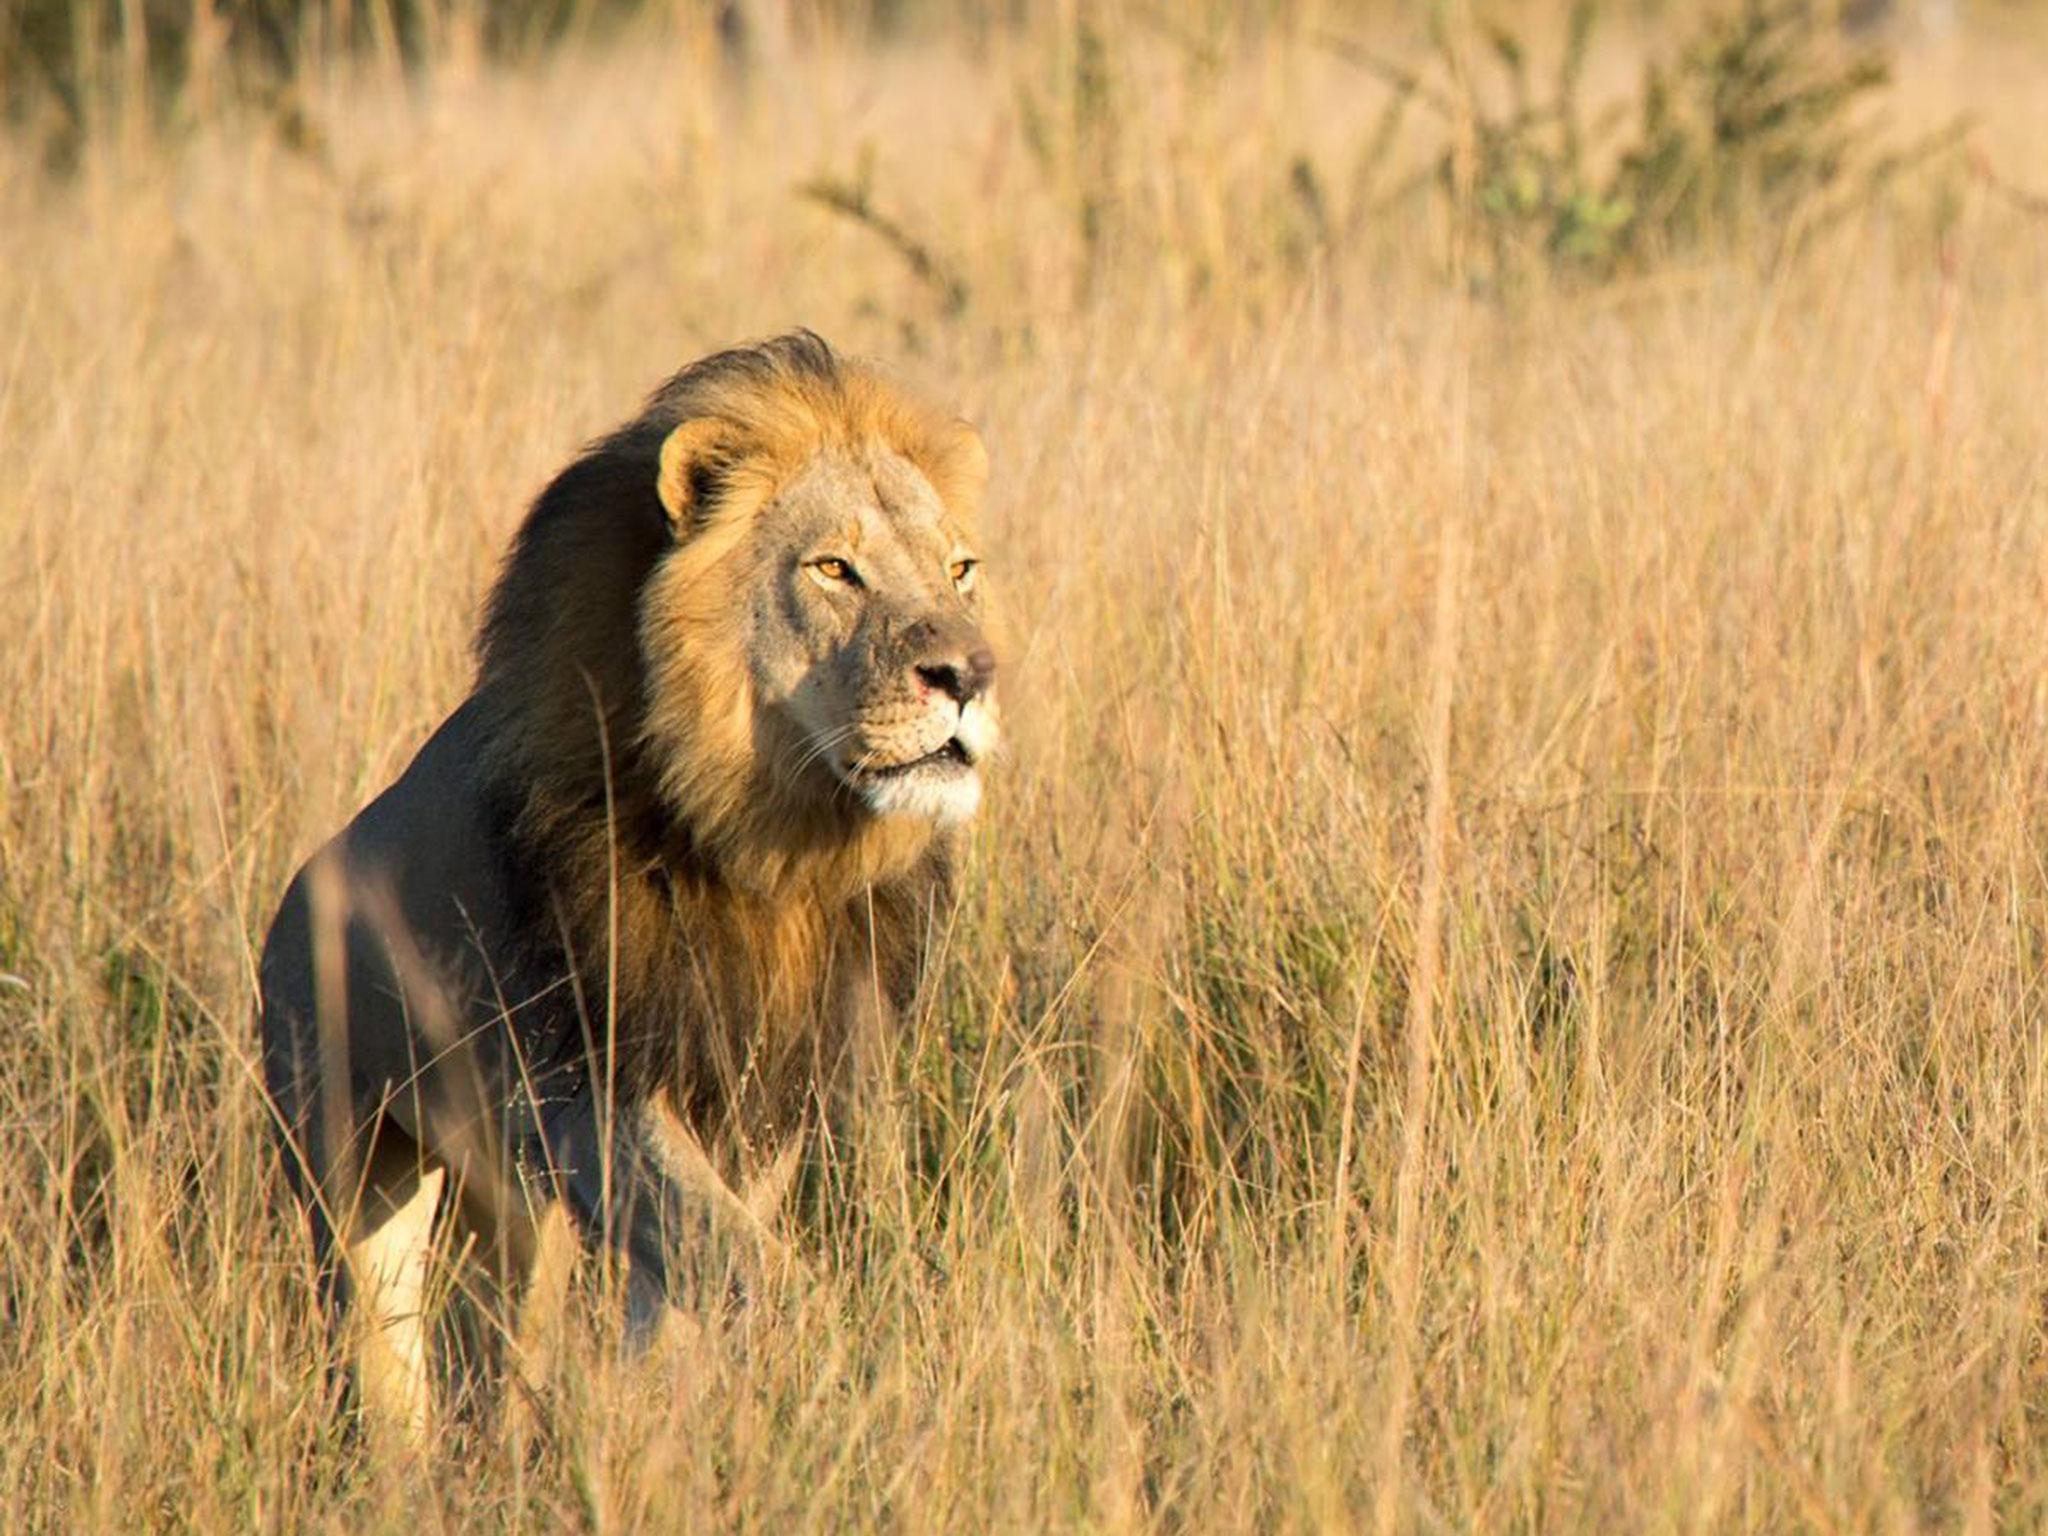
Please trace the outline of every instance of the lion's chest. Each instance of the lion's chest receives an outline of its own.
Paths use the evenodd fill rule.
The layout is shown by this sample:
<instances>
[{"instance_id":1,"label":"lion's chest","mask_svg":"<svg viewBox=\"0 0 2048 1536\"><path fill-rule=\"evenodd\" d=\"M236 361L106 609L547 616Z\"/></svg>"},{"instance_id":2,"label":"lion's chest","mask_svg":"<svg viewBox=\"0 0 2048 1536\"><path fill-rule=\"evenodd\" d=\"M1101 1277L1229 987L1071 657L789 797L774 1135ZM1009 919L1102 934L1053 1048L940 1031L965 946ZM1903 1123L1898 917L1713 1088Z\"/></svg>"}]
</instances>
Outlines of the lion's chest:
<instances>
[{"instance_id":1,"label":"lion's chest","mask_svg":"<svg viewBox=\"0 0 2048 1536\"><path fill-rule=\"evenodd\" d=\"M636 1013L672 1036L666 1085L686 1117L702 1133L740 1137L754 1146L771 1143L792 1133L818 1104L831 1102L847 1083L862 1035L883 1014L870 957L873 943L856 922L816 907L706 911L700 904L674 903L667 915L665 941L641 986Z\"/></svg>"}]
</instances>

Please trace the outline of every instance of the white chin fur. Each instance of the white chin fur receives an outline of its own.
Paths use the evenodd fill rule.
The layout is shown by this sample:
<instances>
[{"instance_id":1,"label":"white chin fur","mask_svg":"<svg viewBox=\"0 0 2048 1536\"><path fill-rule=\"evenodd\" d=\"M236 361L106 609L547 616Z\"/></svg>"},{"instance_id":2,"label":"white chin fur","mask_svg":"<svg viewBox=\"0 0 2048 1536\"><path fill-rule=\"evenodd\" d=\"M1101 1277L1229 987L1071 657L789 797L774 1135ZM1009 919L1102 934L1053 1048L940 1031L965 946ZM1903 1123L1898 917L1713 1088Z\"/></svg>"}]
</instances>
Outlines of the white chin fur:
<instances>
[{"instance_id":1,"label":"white chin fur","mask_svg":"<svg viewBox=\"0 0 2048 1536\"><path fill-rule=\"evenodd\" d=\"M980 803L982 788L979 772L936 768L893 778L861 782L857 790L872 814L885 817L913 817L949 827L972 818Z\"/></svg>"}]
</instances>

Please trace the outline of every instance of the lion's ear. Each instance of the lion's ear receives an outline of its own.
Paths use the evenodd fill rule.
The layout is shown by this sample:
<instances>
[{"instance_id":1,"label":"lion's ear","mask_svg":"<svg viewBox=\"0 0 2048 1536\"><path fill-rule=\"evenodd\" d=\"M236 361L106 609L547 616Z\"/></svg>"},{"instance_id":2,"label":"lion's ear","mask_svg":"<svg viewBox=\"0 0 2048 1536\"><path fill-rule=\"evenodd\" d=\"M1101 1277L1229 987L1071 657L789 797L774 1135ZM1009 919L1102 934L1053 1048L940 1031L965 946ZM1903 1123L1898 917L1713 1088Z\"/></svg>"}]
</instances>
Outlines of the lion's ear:
<instances>
[{"instance_id":1,"label":"lion's ear","mask_svg":"<svg viewBox=\"0 0 2048 1536\"><path fill-rule=\"evenodd\" d=\"M987 451L979 432L966 420L957 420L939 446L940 463L935 467L942 482L938 487L943 498L969 513L979 506L991 472Z\"/></svg>"},{"instance_id":2,"label":"lion's ear","mask_svg":"<svg viewBox=\"0 0 2048 1536\"><path fill-rule=\"evenodd\" d=\"M660 448L657 493L673 527L683 530L702 509L699 504L716 460L731 454L733 434L728 424L712 417L685 421L672 430Z\"/></svg>"}]
</instances>

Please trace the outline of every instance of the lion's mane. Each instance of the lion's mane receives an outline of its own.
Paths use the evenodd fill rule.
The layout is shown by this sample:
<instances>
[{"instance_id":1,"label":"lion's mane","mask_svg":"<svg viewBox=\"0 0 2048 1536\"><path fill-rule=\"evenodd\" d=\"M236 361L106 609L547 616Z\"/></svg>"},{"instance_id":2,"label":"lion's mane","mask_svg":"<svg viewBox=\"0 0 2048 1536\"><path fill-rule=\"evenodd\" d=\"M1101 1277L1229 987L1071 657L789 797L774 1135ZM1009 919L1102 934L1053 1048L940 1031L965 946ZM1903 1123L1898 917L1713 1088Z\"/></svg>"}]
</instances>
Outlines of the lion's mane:
<instances>
[{"instance_id":1,"label":"lion's mane","mask_svg":"<svg viewBox=\"0 0 2048 1536\"><path fill-rule=\"evenodd\" d=\"M700 360L657 389L638 418L590 447L543 491L523 523L489 600L478 648L485 746L479 766L519 913L519 944L543 974L565 964L575 982L569 1026L626 1097L670 1087L702 1126L752 1133L786 1128L847 1046L858 1010L856 975L899 1000L914 985L920 942L950 874L948 838L924 825L872 819L847 802L800 798L754 744L742 620L748 603L739 553L751 518L775 489L822 451L886 446L915 464L957 516L972 518L984 471L978 443L950 417L833 351L816 335L801 332ZM693 465L687 526L676 527L656 490L664 441L688 422L710 423L712 449Z\"/></svg>"}]
</instances>

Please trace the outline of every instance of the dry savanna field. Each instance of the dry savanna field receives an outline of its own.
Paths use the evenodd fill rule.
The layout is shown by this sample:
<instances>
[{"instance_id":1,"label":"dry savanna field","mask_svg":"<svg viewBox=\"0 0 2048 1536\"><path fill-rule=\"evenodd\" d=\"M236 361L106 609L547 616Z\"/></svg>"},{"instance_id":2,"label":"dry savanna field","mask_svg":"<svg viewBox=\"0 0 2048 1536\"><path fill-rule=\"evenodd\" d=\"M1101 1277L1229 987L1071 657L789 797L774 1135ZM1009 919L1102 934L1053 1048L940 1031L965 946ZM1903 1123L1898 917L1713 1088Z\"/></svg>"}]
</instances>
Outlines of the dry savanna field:
<instances>
[{"instance_id":1,"label":"dry savanna field","mask_svg":"<svg viewBox=\"0 0 2048 1536\"><path fill-rule=\"evenodd\" d=\"M1854 103L1867 177L1773 192L1765 169L1619 248L1597 199L1549 225L1543 174L1496 155L1514 89L1482 10L1300 5L925 10L873 32L837 9L748 63L688 6L507 59L452 25L412 50L315 48L285 90L225 63L150 105L116 51L72 132L31 101L0 134L0 1494L11 1527L54 1530L2027 1530L2048 1521L2048 191L2048 16L1984 0L1949 30L1895 21L1896 79ZM512 1405L459 1417L424 1460L375 1455L342 1419L300 1225L281 1199L255 1064L253 952L291 868L393 776L469 685L477 605L516 521L545 478L684 360L800 323L961 403L993 451L986 572L1002 603L1008 738L937 969L879 1091L816 1155L785 1220L808 1273L633 1361L597 1317ZM1578 86L1588 124L1685 44L1692 8L1603 17ZM1539 100L1572 39L1561 4L1508 8ZM1968 123L1889 175L1882 160L1962 112Z\"/></svg>"}]
</instances>

